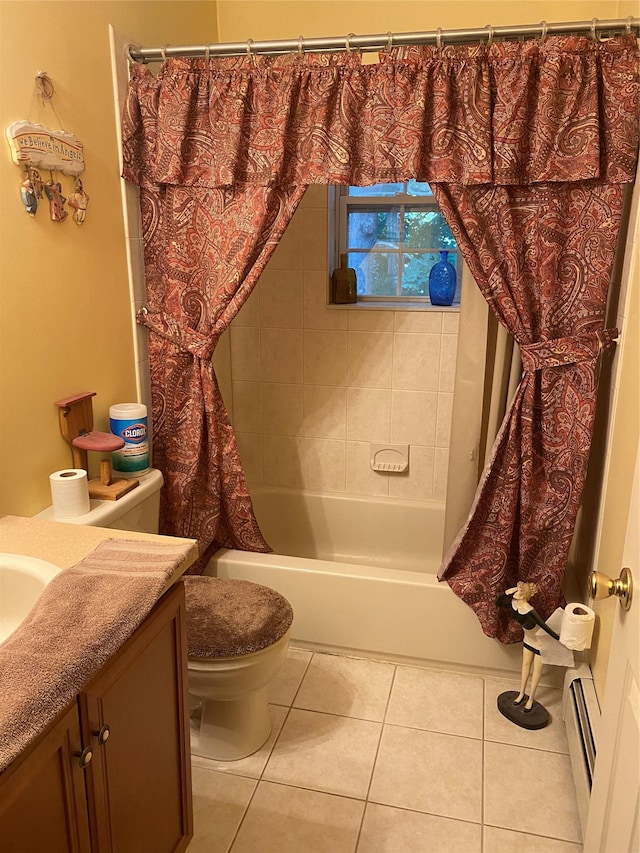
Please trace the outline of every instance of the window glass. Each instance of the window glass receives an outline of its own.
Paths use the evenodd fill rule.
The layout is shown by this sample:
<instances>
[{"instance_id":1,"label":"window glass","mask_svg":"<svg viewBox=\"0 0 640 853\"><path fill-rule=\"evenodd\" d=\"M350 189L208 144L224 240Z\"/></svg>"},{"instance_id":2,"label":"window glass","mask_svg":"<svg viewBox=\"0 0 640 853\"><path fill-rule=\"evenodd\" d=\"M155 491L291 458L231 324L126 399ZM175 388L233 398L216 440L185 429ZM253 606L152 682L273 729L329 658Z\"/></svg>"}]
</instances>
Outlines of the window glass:
<instances>
[{"instance_id":1,"label":"window glass","mask_svg":"<svg viewBox=\"0 0 640 853\"><path fill-rule=\"evenodd\" d=\"M385 184L377 184L366 187L349 186L348 191L348 195L356 197L383 196L392 196L404 191L404 184L400 183L389 183Z\"/></svg>"},{"instance_id":2,"label":"window glass","mask_svg":"<svg viewBox=\"0 0 640 853\"><path fill-rule=\"evenodd\" d=\"M404 218L404 243L406 248L417 249L449 248L456 249L456 243L441 213L432 211L406 210Z\"/></svg>"},{"instance_id":3,"label":"window glass","mask_svg":"<svg viewBox=\"0 0 640 853\"><path fill-rule=\"evenodd\" d=\"M363 301L381 299L410 300L429 303L429 274L434 265L441 260L441 252L446 251L448 261L456 268L459 294L460 269L456 242L442 214L438 208L428 183L413 180L401 183L378 184L368 187L345 187L337 189L336 242L338 253L348 255L348 265L356 271L358 299Z\"/></svg>"}]
</instances>

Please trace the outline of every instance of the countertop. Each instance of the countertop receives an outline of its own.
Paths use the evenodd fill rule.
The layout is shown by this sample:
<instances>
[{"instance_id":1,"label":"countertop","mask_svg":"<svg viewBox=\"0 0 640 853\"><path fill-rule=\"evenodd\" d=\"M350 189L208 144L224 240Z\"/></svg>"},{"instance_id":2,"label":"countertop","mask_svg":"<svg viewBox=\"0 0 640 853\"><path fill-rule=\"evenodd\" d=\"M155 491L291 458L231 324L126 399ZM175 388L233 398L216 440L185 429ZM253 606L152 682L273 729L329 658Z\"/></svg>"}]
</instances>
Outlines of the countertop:
<instances>
[{"instance_id":1,"label":"countertop","mask_svg":"<svg viewBox=\"0 0 640 853\"><path fill-rule=\"evenodd\" d=\"M198 557L198 548L195 540L122 530L66 524L62 522L6 515L0 517L0 552L30 556L47 561L64 569L72 566L89 554L96 546L106 539L142 540L164 542L168 539L173 543L191 544L191 548L182 564L175 571L166 584L165 591L171 586Z\"/></svg>"},{"instance_id":2,"label":"countertop","mask_svg":"<svg viewBox=\"0 0 640 853\"><path fill-rule=\"evenodd\" d=\"M0 519L0 552L31 557L50 562L64 570L51 581L18 627L0 645L0 759L0 772L53 723L79 692L142 623L158 600L198 557L197 542L193 540L105 528L78 526L62 522L3 515ZM164 546L159 560L157 545Z\"/></svg>"}]
</instances>

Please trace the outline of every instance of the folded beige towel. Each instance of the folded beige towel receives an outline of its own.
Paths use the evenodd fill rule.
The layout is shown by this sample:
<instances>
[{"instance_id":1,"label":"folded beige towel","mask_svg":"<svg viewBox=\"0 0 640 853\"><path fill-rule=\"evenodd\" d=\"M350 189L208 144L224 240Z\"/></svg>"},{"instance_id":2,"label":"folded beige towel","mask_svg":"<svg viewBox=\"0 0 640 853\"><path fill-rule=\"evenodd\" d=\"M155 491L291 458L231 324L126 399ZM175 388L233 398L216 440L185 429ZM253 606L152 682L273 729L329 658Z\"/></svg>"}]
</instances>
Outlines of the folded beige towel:
<instances>
[{"instance_id":1,"label":"folded beige towel","mask_svg":"<svg viewBox=\"0 0 640 853\"><path fill-rule=\"evenodd\" d=\"M90 554L74 566L62 572L51 581L21 625L0 646L0 772L57 716L142 623L161 595L169 578L188 555L191 545L181 543L111 539L103 542Z\"/></svg>"}]
</instances>

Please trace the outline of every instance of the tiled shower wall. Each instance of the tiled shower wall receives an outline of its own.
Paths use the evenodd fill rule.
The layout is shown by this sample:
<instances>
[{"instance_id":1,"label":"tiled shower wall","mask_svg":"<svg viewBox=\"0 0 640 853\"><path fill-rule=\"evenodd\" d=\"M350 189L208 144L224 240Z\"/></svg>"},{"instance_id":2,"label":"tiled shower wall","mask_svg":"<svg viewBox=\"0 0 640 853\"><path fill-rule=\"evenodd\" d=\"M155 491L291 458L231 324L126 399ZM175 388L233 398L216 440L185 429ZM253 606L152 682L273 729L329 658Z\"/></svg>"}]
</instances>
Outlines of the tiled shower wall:
<instances>
[{"instance_id":1,"label":"tiled shower wall","mask_svg":"<svg viewBox=\"0 0 640 853\"><path fill-rule=\"evenodd\" d=\"M314 491L445 500L458 326L457 310L379 310L357 307L327 307L327 187L310 187L259 282L219 345L213 360L223 396L232 417L242 461L250 484L266 483ZM370 441L410 445L409 471L401 474L377 473L370 468Z\"/></svg>"}]
</instances>

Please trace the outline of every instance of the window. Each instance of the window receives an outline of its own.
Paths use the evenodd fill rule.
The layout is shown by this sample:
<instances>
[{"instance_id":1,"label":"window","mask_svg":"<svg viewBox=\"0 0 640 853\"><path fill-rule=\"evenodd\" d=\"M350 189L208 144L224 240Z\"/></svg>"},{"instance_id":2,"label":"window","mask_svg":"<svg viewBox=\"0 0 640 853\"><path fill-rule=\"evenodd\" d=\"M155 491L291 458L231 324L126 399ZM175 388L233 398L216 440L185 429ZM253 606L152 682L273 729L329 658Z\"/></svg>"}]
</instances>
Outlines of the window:
<instances>
[{"instance_id":1,"label":"window","mask_svg":"<svg viewBox=\"0 0 640 853\"><path fill-rule=\"evenodd\" d=\"M427 183L411 180L401 183L378 184L367 187L336 187L336 239L337 257L347 254L348 266L356 270L358 302L410 301L429 304L428 280L431 268L440 258L440 250L448 251L447 260L457 268L458 287L454 302L459 302L460 270L457 245Z\"/></svg>"}]
</instances>

